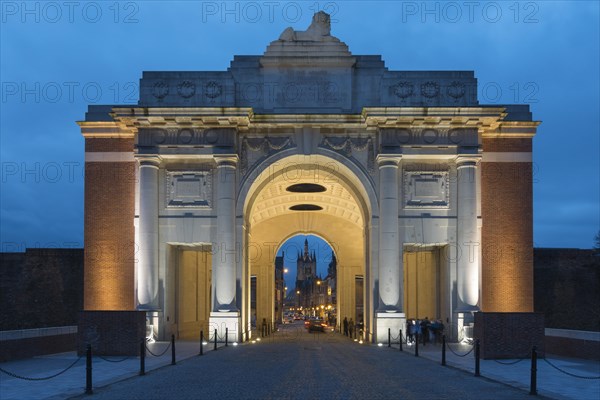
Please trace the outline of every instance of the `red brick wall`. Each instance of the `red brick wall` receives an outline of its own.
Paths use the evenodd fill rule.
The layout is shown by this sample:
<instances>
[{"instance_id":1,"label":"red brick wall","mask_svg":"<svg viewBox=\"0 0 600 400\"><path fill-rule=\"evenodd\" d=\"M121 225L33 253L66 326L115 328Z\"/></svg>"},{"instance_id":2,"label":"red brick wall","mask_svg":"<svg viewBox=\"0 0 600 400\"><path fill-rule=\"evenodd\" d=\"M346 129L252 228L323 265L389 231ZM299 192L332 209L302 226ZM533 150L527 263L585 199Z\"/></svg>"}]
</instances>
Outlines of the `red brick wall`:
<instances>
[{"instance_id":1,"label":"red brick wall","mask_svg":"<svg viewBox=\"0 0 600 400\"><path fill-rule=\"evenodd\" d=\"M482 312L533 312L533 245L532 162L487 162L483 161L481 171L482 255ZM484 161L486 152L531 152L531 139L513 138L483 138Z\"/></svg>"},{"instance_id":2,"label":"red brick wall","mask_svg":"<svg viewBox=\"0 0 600 400\"><path fill-rule=\"evenodd\" d=\"M84 267L84 310L134 310L134 230L135 162L130 162L85 162L85 189L84 234L85 244ZM134 142L133 138L86 138L86 152L126 152L133 153Z\"/></svg>"}]
</instances>

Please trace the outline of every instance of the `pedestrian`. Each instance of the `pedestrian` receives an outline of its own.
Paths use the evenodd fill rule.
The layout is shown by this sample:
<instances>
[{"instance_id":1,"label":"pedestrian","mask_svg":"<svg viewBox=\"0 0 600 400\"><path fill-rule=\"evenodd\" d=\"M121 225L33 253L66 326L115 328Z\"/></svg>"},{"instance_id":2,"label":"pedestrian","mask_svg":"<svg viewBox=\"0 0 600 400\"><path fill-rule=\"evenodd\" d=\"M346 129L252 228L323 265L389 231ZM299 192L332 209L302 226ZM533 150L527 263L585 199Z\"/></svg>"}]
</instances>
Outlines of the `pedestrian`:
<instances>
[{"instance_id":1,"label":"pedestrian","mask_svg":"<svg viewBox=\"0 0 600 400\"><path fill-rule=\"evenodd\" d=\"M344 335L347 336L348 336L348 321L346 316L343 321L343 327Z\"/></svg>"},{"instance_id":2,"label":"pedestrian","mask_svg":"<svg viewBox=\"0 0 600 400\"><path fill-rule=\"evenodd\" d=\"M423 346L425 346L428 341L429 337L429 322L428 317L425 317L425 319L421 321L420 325L421 327L421 334L423 338Z\"/></svg>"},{"instance_id":3,"label":"pedestrian","mask_svg":"<svg viewBox=\"0 0 600 400\"><path fill-rule=\"evenodd\" d=\"M353 319L351 318L348 325L349 325L349 335L352 339L353 336L355 327Z\"/></svg>"},{"instance_id":4,"label":"pedestrian","mask_svg":"<svg viewBox=\"0 0 600 400\"><path fill-rule=\"evenodd\" d=\"M414 320L412 319L408 319L406 323L407 345L409 343L413 343L414 341Z\"/></svg>"},{"instance_id":5,"label":"pedestrian","mask_svg":"<svg viewBox=\"0 0 600 400\"><path fill-rule=\"evenodd\" d=\"M415 342L418 346L418 342L421 335L421 327L420 320L417 320L413 321L413 332L415 336Z\"/></svg>"},{"instance_id":6,"label":"pedestrian","mask_svg":"<svg viewBox=\"0 0 600 400\"><path fill-rule=\"evenodd\" d=\"M364 330L364 323L362 318L359 323L358 321L356 328L357 328L357 332L359 336L362 340L363 336Z\"/></svg>"}]
</instances>

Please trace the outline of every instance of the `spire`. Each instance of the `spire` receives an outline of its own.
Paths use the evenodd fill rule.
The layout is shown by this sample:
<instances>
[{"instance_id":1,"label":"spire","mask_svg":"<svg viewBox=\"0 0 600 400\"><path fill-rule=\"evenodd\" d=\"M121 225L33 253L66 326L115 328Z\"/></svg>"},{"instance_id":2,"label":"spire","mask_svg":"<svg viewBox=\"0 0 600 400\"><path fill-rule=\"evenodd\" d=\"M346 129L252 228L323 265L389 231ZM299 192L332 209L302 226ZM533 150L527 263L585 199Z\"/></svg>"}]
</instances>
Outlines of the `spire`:
<instances>
[{"instance_id":1,"label":"spire","mask_svg":"<svg viewBox=\"0 0 600 400\"><path fill-rule=\"evenodd\" d=\"M308 256L308 242L306 237L304 245L304 253L305 257Z\"/></svg>"}]
</instances>

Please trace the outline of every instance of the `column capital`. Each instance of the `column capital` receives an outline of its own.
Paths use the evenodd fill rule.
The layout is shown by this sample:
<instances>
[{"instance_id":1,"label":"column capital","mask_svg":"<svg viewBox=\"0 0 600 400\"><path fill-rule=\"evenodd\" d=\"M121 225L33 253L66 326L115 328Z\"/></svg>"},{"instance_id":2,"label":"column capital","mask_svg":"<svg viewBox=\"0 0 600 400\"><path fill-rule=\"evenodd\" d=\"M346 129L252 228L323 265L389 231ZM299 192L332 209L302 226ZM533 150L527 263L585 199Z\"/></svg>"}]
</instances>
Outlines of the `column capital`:
<instances>
[{"instance_id":1,"label":"column capital","mask_svg":"<svg viewBox=\"0 0 600 400\"><path fill-rule=\"evenodd\" d=\"M401 155L391 154L379 154L376 158L377 163L379 167L379 168L386 167L398 167L398 166L401 161L402 156Z\"/></svg>"},{"instance_id":2,"label":"column capital","mask_svg":"<svg viewBox=\"0 0 600 400\"><path fill-rule=\"evenodd\" d=\"M223 155L216 155L215 154L214 159L217 164L217 167L231 167L235 168L236 167L239 160L239 158L237 154L227 154Z\"/></svg>"},{"instance_id":3,"label":"column capital","mask_svg":"<svg viewBox=\"0 0 600 400\"><path fill-rule=\"evenodd\" d=\"M458 168L465 167L476 167L477 165L481 160L481 156L479 155L460 155L456 157L455 161Z\"/></svg>"},{"instance_id":4,"label":"column capital","mask_svg":"<svg viewBox=\"0 0 600 400\"><path fill-rule=\"evenodd\" d=\"M147 166L154 167L158 168L162 162L162 158L160 156L156 155L137 155L136 154L135 159L139 162L140 166Z\"/></svg>"}]
</instances>

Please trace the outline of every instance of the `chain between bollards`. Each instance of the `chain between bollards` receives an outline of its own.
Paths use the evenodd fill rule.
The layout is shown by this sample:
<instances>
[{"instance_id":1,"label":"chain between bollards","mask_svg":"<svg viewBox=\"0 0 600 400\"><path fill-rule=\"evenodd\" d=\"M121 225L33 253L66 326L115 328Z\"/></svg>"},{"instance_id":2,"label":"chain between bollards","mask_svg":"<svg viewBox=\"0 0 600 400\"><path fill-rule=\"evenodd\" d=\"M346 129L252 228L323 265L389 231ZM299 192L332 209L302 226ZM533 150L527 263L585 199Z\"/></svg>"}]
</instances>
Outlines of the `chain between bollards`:
<instances>
[{"instance_id":1,"label":"chain between bollards","mask_svg":"<svg viewBox=\"0 0 600 400\"><path fill-rule=\"evenodd\" d=\"M140 371L139 375L143 376L144 374L145 376L145 359L146 349L145 344L145 340L144 338L141 342L140 351Z\"/></svg>"},{"instance_id":2,"label":"chain between bollards","mask_svg":"<svg viewBox=\"0 0 600 400\"><path fill-rule=\"evenodd\" d=\"M417 333L415 333L415 357L419 357L419 334Z\"/></svg>"},{"instance_id":3,"label":"chain between bollards","mask_svg":"<svg viewBox=\"0 0 600 400\"><path fill-rule=\"evenodd\" d=\"M533 346L532 350L531 359L531 373L530 386L530 390L529 394L532 395L537 395L537 347Z\"/></svg>"},{"instance_id":4,"label":"chain between bollards","mask_svg":"<svg viewBox=\"0 0 600 400\"><path fill-rule=\"evenodd\" d=\"M444 335L442 335L442 359L441 364L442 366L446 366L446 336Z\"/></svg>"},{"instance_id":5,"label":"chain between bollards","mask_svg":"<svg viewBox=\"0 0 600 400\"><path fill-rule=\"evenodd\" d=\"M203 349L204 335L202 330L201 329L200 336L200 350L199 355L202 356L203 354Z\"/></svg>"},{"instance_id":6,"label":"chain between bollards","mask_svg":"<svg viewBox=\"0 0 600 400\"><path fill-rule=\"evenodd\" d=\"M174 334L172 334L171 341L171 354L172 356L171 365L176 365L176 353L175 342L175 338Z\"/></svg>"},{"instance_id":7,"label":"chain between bollards","mask_svg":"<svg viewBox=\"0 0 600 400\"><path fill-rule=\"evenodd\" d=\"M399 331L399 348L400 350L398 351L402 352L403 350L403 344L402 337L403 333L401 328Z\"/></svg>"},{"instance_id":8,"label":"chain between bollards","mask_svg":"<svg viewBox=\"0 0 600 400\"><path fill-rule=\"evenodd\" d=\"M93 393L92 384L92 350L91 345L88 344L86 348L86 385L85 394L91 394Z\"/></svg>"},{"instance_id":9,"label":"chain between bollards","mask_svg":"<svg viewBox=\"0 0 600 400\"><path fill-rule=\"evenodd\" d=\"M476 338L475 345L475 377L479 377L480 375L480 340Z\"/></svg>"},{"instance_id":10,"label":"chain between bollards","mask_svg":"<svg viewBox=\"0 0 600 400\"><path fill-rule=\"evenodd\" d=\"M214 332L214 349L216 352L217 348L217 329L215 329Z\"/></svg>"}]
</instances>

